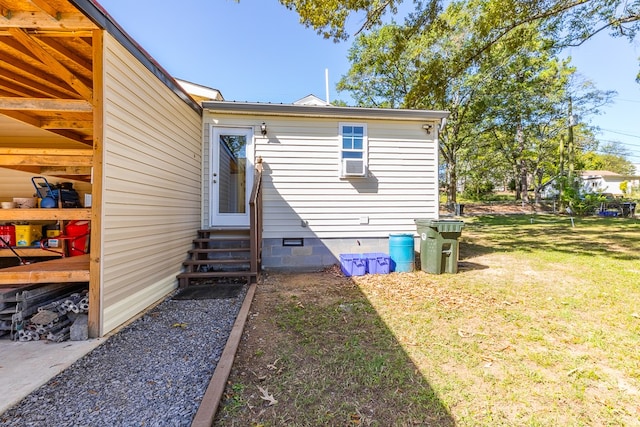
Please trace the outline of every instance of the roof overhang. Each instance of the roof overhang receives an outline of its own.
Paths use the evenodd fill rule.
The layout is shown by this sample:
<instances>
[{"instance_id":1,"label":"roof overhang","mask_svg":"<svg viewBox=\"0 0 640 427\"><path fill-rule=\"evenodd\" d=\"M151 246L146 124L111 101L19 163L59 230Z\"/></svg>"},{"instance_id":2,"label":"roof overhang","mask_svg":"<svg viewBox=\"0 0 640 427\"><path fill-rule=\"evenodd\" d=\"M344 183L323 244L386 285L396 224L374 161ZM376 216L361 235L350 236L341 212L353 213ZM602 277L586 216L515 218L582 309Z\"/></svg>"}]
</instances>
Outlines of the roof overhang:
<instances>
[{"instance_id":1,"label":"roof overhang","mask_svg":"<svg viewBox=\"0 0 640 427\"><path fill-rule=\"evenodd\" d=\"M400 109L391 109L351 107L304 105L259 103L220 101L202 102L203 109L211 113L221 113L245 115L283 116L296 117L321 118L338 118L368 120L366 119L413 121L439 121L449 116L449 112L445 111Z\"/></svg>"}]
</instances>

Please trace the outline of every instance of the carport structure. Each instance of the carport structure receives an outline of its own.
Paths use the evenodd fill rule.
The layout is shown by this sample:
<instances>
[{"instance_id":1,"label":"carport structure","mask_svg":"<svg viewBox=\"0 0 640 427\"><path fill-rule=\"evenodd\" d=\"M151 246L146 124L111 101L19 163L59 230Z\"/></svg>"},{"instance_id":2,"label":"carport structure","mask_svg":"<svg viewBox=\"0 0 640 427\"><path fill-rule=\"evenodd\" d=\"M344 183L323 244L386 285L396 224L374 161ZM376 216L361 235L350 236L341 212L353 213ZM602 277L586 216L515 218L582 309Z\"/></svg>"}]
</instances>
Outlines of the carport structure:
<instances>
[{"instance_id":1,"label":"carport structure","mask_svg":"<svg viewBox=\"0 0 640 427\"><path fill-rule=\"evenodd\" d=\"M0 181L0 197L9 198L18 185L30 185L25 175L40 175L72 181L81 191L92 195L92 206L76 209L0 209L0 221L91 220L91 239L88 269L90 302L89 323L91 336L101 336L125 322L175 288L178 273L200 222L201 138L201 108L164 70L121 29L95 0L0 0L0 167L4 171ZM65 281L65 274L53 275L51 281Z\"/></svg>"}]
</instances>

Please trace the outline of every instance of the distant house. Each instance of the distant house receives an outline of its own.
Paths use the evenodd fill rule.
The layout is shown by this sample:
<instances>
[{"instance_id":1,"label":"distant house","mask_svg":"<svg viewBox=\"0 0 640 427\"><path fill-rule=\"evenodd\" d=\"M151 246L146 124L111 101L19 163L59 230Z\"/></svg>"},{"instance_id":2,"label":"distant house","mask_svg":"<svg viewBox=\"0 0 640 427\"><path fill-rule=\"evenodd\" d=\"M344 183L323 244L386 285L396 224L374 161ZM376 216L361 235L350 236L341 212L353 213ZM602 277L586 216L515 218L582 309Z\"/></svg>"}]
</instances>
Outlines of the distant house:
<instances>
[{"instance_id":1,"label":"distant house","mask_svg":"<svg viewBox=\"0 0 640 427\"><path fill-rule=\"evenodd\" d=\"M618 174L610 171L602 170L584 170L580 175L582 180L583 190L588 193L607 193L617 196L621 196L625 195L621 188L621 184L626 181L629 185L629 189L632 186L637 186L640 181L640 176L634 175L630 176Z\"/></svg>"}]
</instances>

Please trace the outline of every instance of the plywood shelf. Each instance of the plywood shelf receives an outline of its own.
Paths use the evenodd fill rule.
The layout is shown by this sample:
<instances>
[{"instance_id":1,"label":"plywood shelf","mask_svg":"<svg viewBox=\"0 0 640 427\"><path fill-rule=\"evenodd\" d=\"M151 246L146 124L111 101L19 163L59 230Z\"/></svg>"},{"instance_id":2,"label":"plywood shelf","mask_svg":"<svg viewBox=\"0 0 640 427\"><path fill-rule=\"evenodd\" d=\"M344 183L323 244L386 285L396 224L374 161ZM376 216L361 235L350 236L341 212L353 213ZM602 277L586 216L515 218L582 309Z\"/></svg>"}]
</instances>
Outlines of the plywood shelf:
<instances>
[{"instance_id":1,"label":"plywood shelf","mask_svg":"<svg viewBox=\"0 0 640 427\"><path fill-rule=\"evenodd\" d=\"M36 263L32 264L0 269L0 287L23 284L29 284L65 282L89 282L89 265L90 259L88 254L75 257L70 257Z\"/></svg>"},{"instance_id":2,"label":"plywood shelf","mask_svg":"<svg viewBox=\"0 0 640 427\"><path fill-rule=\"evenodd\" d=\"M59 252L55 249L47 250L37 247L13 247L14 251L22 258L37 257L59 257L63 256L62 250ZM15 254L9 249L5 247L0 247L0 258L15 257Z\"/></svg>"},{"instance_id":3,"label":"plywood shelf","mask_svg":"<svg viewBox=\"0 0 640 427\"><path fill-rule=\"evenodd\" d=\"M35 221L58 220L91 220L91 208L71 208L59 209L55 208L49 209L34 208L32 209L0 209L0 221Z\"/></svg>"}]
</instances>

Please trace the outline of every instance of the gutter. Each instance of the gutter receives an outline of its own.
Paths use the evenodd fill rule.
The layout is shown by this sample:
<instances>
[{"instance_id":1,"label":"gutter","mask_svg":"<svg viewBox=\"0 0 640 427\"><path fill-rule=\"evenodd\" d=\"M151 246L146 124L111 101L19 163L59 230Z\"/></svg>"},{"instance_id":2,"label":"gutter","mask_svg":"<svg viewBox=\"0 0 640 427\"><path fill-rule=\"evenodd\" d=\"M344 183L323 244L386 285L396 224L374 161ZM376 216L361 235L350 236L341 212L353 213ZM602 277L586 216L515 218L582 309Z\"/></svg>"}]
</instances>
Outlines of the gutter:
<instances>
[{"instance_id":1,"label":"gutter","mask_svg":"<svg viewBox=\"0 0 640 427\"><path fill-rule=\"evenodd\" d=\"M429 121L442 120L447 118L450 112L444 111L397 109L325 106L284 104L220 101L204 101L201 106L210 113L225 113L246 115L287 116L317 118L334 118L339 117L353 119L378 119L420 121Z\"/></svg>"}]
</instances>

